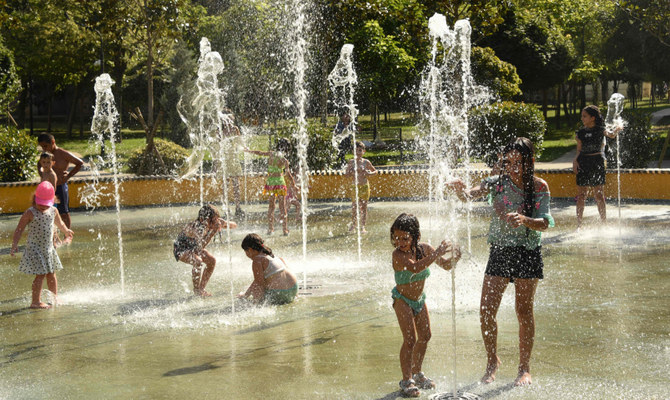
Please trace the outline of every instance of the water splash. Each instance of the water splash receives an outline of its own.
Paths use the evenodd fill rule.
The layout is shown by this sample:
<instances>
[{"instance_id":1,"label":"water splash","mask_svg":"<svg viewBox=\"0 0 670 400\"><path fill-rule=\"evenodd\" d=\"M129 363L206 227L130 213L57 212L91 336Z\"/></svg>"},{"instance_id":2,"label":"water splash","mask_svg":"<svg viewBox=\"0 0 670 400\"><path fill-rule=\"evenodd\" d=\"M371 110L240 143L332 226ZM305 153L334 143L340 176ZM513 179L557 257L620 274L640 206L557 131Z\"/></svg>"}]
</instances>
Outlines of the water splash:
<instances>
[{"instance_id":1,"label":"water splash","mask_svg":"<svg viewBox=\"0 0 670 400\"><path fill-rule=\"evenodd\" d=\"M197 94L190 103L184 101L183 96L178 105L178 111L182 120L186 124L193 147L193 151L186 161L186 169L180 178L184 179L189 178L198 173L200 180L200 204L204 204L203 161L208 152L214 160L216 167L220 168L222 190L221 201L225 214L225 220L230 222L231 218L228 195L228 180L227 173L228 163L236 162L237 156L244 146L240 142L240 133L234 124L232 116L227 110L225 103L225 92L219 87L218 76L224 69L224 63L219 53L211 50L209 39L203 37L200 42L200 56L196 82ZM229 267L232 272L232 254L230 228L226 227L226 239L228 250ZM234 290L231 282L230 292L231 300L234 299ZM212 185L218 186L215 176Z\"/></svg>"},{"instance_id":2,"label":"water splash","mask_svg":"<svg viewBox=\"0 0 670 400\"><path fill-rule=\"evenodd\" d=\"M470 248L470 221L471 202L466 202L466 224L459 223L461 218L454 210L457 206L453 199L447 199L444 195L444 185L449 180L460 178L470 187L470 171L468 111L475 106L485 103L490 97L487 89L475 84L471 72L470 60L471 48L470 40L471 30L469 22L465 20L457 20L453 30L448 28L445 16L437 13L429 19L431 44L431 58L422 75L420 87L420 105L421 117L419 128L423 134L418 146L427 150L429 162L429 199L432 205L432 213L436 216L447 211L452 221L447 227L446 237L455 238L459 236L459 231L464 225L467 232L468 248Z\"/></svg>"},{"instance_id":3,"label":"water splash","mask_svg":"<svg viewBox=\"0 0 670 400\"><path fill-rule=\"evenodd\" d=\"M292 134L297 143L298 171L300 183L302 226L302 238L303 260L307 255L307 226L309 179L309 168L307 162L307 154L309 142L307 131L306 113L307 91L305 87L305 76L307 68L306 58L308 53L306 35L308 24L306 17L307 2L300 0L292 0L289 5L293 18L288 38L290 72L294 79L294 91L297 128ZM306 271L303 275L303 284L306 288Z\"/></svg>"},{"instance_id":4,"label":"water splash","mask_svg":"<svg viewBox=\"0 0 670 400\"><path fill-rule=\"evenodd\" d=\"M468 20L460 20L455 23L453 30L449 29L444 15L436 13L429 20L428 26L432 45L430 61L422 75L420 87L420 103L421 119L419 127L423 134L418 145L427 149L429 161L429 199L431 203L431 222L443 219L440 214L446 213L447 222L443 237L451 238L453 242L458 242L459 232L463 227L462 216L457 211L456 199L445 198L444 189L446 182L455 178L462 178L467 188L471 187L468 111L475 106L485 103L490 97L486 88L476 85L471 73L471 28ZM451 298L452 320L452 327L454 334L453 350L456 354L455 332L456 328L456 296L455 268L451 269L452 294ZM466 214L465 229L467 233L468 252L471 253L471 243L470 218L472 203L468 200L465 205ZM454 357L453 378L453 398L458 398L456 368L456 357Z\"/></svg>"},{"instance_id":5,"label":"water splash","mask_svg":"<svg viewBox=\"0 0 670 400\"><path fill-rule=\"evenodd\" d=\"M350 137L355 149L356 137L356 123L358 114L358 110L354 101L355 92L358 82L352 59L354 46L351 44L344 44L341 50L340 55L335 66L328 76L328 81L333 97L332 101L336 110L344 110L350 121L341 132L334 132L332 140L332 146L338 148L343 141ZM357 246L358 254L358 260L360 263L362 256L362 251L360 219L360 208L355 206L356 218ZM357 158L354 153L353 161L354 165L354 181L358 183L358 171ZM354 185L354 198L358 200L358 185Z\"/></svg>"},{"instance_id":6,"label":"water splash","mask_svg":"<svg viewBox=\"0 0 670 400\"><path fill-rule=\"evenodd\" d=\"M103 74L96 78L94 88L96 95L95 109L92 121L91 130L94 143L100 146L103 151L101 155L93 157L90 162L93 175L93 184L86 187L81 196L83 203L92 208L100 204L103 194L102 190L107 188L99 185L100 175L100 166L105 166L111 168L113 176L114 200L115 200L118 244L121 292L123 296L125 289L124 264L122 230L120 215L120 198L119 169L116 152L116 143L119 131L119 116L115 106L115 102L111 87L116 82L107 74ZM109 155L105 150L105 141L108 137L110 144Z\"/></svg>"},{"instance_id":7,"label":"water splash","mask_svg":"<svg viewBox=\"0 0 670 400\"><path fill-rule=\"evenodd\" d=\"M608 108L607 115L605 119L605 127L606 131L614 132L622 132L627 122L620 117L624 107L625 97L619 93L613 93L608 101ZM621 188L620 171L621 163L620 159L619 134L617 133L616 138L616 154L617 176L617 191L618 217L619 233L621 233Z\"/></svg>"}]
</instances>

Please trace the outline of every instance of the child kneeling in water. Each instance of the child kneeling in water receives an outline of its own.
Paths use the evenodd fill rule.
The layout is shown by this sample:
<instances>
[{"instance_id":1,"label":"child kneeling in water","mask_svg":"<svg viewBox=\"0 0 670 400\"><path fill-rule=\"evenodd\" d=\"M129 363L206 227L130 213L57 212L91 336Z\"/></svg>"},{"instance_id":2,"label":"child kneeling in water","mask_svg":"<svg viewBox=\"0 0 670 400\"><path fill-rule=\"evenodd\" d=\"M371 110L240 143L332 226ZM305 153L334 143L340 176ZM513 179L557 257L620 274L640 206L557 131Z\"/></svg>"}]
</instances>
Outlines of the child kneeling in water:
<instances>
[{"instance_id":1,"label":"child kneeling in water","mask_svg":"<svg viewBox=\"0 0 670 400\"><path fill-rule=\"evenodd\" d=\"M397 217L390 230L391 241L395 249L392 254L392 259L396 285L392 291L393 305L403 337L403 342L400 352L400 361L403 378L399 383L403 395L409 397L418 397L420 393L419 388L426 389L433 389L435 385L433 381L425 376L421 370L423 360L431 335L429 314L425 302L426 295L423 291L426 278L430 275L429 266L434 262L445 270L449 270L455 266L461 255L459 247L453 245L444 239L435 250L430 244L417 242L421 238L419 222L414 215L403 213ZM450 258L442 257L450 250L452 254Z\"/></svg>"},{"instance_id":2,"label":"child kneeling in water","mask_svg":"<svg viewBox=\"0 0 670 400\"><path fill-rule=\"evenodd\" d=\"M287 304L292 302L296 296L298 291L297 279L287 268L286 264L282 258L275 256L270 248L265 245L263 240L259 235L251 233L247 235L243 240L241 246L247 257L252 260L252 267L254 280L246 291L246 292L238 294L238 298L245 299L252 297L253 301L258 304L264 301L270 304L276 305Z\"/></svg>"}]
</instances>

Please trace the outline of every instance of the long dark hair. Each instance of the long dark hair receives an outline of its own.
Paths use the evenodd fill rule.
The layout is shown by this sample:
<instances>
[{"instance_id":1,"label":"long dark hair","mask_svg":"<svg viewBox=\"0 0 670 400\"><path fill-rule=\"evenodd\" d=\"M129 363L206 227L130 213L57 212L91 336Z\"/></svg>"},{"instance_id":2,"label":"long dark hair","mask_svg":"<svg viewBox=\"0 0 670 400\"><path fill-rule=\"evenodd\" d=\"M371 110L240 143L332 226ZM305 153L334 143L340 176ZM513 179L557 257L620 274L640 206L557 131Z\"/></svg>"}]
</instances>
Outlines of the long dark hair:
<instances>
[{"instance_id":1,"label":"long dark hair","mask_svg":"<svg viewBox=\"0 0 670 400\"><path fill-rule=\"evenodd\" d=\"M503 149L503 156L515 150L521 154L522 158L522 176L524 195L523 210L522 214L528 217L532 217L534 207L535 199L534 168L534 145L528 138L522 137L518 137ZM526 234L528 235L529 231L527 227ZM500 185L503 179L499 179Z\"/></svg>"},{"instance_id":2,"label":"long dark hair","mask_svg":"<svg viewBox=\"0 0 670 400\"><path fill-rule=\"evenodd\" d=\"M253 249L270 256L274 258L274 253L273 255L272 249L265 245L263 240L258 234L252 233L245 236L242 242L241 246L243 250Z\"/></svg>"},{"instance_id":3,"label":"long dark hair","mask_svg":"<svg viewBox=\"0 0 670 400\"><path fill-rule=\"evenodd\" d=\"M595 126L600 128L605 126L605 122L598 107L595 105L591 105L584 107L582 111L587 112L590 116L595 117Z\"/></svg>"},{"instance_id":4,"label":"long dark hair","mask_svg":"<svg viewBox=\"0 0 670 400\"><path fill-rule=\"evenodd\" d=\"M392 244L394 240L394 231L397 230L409 233L409 234L412 239L412 245L411 247L414 251L416 259L419 260L425 256L422 247L417 243L421 236L420 231L420 227L418 219L413 214L402 213L395 220L390 229L390 237Z\"/></svg>"},{"instance_id":5,"label":"long dark hair","mask_svg":"<svg viewBox=\"0 0 670 400\"><path fill-rule=\"evenodd\" d=\"M205 204L198 212L197 222L201 225L205 225L207 221L211 220L213 218L219 218L220 215L217 209L213 206L209 204Z\"/></svg>"}]
</instances>

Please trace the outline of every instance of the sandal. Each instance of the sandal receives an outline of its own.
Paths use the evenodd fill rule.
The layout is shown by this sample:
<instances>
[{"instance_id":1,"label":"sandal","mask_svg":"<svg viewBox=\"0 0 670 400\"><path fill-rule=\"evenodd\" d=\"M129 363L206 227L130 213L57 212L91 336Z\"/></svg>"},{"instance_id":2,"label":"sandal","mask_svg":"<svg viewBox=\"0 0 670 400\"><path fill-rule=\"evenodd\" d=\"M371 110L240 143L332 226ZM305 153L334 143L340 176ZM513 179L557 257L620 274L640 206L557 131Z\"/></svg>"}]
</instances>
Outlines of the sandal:
<instances>
[{"instance_id":1,"label":"sandal","mask_svg":"<svg viewBox=\"0 0 670 400\"><path fill-rule=\"evenodd\" d=\"M413 375L413 379L415 380L416 384L416 386L422 389L434 389L436 386L433 380L425 376L423 372L420 372Z\"/></svg>"},{"instance_id":2,"label":"sandal","mask_svg":"<svg viewBox=\"0 0 670 400\"><path fill-rule=\"evenodd\" d=\"M409 379L407 380L401 380L399 383L402 395L405 397L419 397L421 393L420 393L419 389L416 385L414 379Z\"/></svg>"}]
</instances>

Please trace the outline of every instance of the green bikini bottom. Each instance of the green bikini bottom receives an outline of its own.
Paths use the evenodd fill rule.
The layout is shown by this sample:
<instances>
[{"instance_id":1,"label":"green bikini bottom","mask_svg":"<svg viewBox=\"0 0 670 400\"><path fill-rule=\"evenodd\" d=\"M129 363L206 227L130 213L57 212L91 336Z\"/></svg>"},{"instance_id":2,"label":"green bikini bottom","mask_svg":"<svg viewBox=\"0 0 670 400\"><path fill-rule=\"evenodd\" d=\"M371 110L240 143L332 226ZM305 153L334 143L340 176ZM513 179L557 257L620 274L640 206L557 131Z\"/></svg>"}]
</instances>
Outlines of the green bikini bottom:
<instances>
[{"instance_id":1,"label":"green bikini bottom","mask_svg":"<svg viewBox=\"0 0 670 400\"><path fill-rule=\"evenodd\" d=\"M298 287L297 282L294 286L288 289L265 289L265 301L270 304L277 305L287 304L292 302L296 296L298 292Z\"/></svg>"},{"instance_id":2,"label":"green bikini bottom","mask_svg":"<svg viewBox=\"0 0 670 400\"><path fill-rule=\"evenodd\" d=\"M405 302L413 311L414 315L418 315L424 308L426 296L425 292L421 294L420 298L417 300L412 300L404 296L398 291L395 286L391 291L393 299L399 299Z\"/></svg>"}]
</instances>

